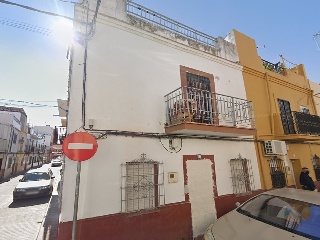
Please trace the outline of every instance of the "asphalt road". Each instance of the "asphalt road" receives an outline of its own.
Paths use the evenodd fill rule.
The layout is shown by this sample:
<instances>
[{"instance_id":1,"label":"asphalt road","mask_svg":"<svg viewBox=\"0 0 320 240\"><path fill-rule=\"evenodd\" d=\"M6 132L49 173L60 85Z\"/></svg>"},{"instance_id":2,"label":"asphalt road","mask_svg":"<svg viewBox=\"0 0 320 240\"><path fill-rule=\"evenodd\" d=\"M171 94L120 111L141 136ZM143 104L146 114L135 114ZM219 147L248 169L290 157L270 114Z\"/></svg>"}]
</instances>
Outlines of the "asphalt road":
<instances>
[{"instance_id":1,"label":"asphalt road","mask_svg":"<svg viewBox=\"0 0 320 240\"><path fill-rule=\"evenodd\" d=\"M12 193L15 187L23 175L19 175L8 180L8 181L0 183L0 240L56 240L57 235L59 208L59 198L57 188L60 178L60 167L51 167L52 170L55 176L54 189L52 197L45 197L20 200L13 202Z\"/></svg>"}]
</instances>

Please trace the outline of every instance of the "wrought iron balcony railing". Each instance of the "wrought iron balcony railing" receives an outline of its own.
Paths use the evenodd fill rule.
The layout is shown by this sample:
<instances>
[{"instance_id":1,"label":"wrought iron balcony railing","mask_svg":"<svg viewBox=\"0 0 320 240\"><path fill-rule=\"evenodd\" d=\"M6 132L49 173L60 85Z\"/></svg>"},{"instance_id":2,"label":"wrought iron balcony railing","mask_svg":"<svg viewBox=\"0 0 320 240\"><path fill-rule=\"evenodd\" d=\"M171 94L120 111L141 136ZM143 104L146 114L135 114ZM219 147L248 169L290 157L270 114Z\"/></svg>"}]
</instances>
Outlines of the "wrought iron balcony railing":
<instances>
[{"instance_id":1,"label":"wrought iron balcony railing","mask_svg":"<svg viewBox=\"0 0 320 240\"><path fill-rule=\"evenodd\" d=\"M166 109L166 115L167 125L170 126L182 123L199 123L222 126L228 126L248 128L255 128L253 108L252 102L242 99L224 95L189 87L181 87L165 95Z\"/></svg>"},{"instance_id":2,"label":"wrought iron balcony railing","mask_svg":"<svg viewBox=\"0 0 320 240\"><path fill-rule=\"evenodd\" d=\"M282 75L286 75L285 68L284 68L282 63L279 62L275 64L262 59L263 65L265 68L266 69Z\"/></svg>"},{"instance_id":3,"label":"wrought iron balcony railing","mask_svg":"<svg viewBox=\"0 0 320 240\"><path fill-rule=\"evenodd\" d=\"M320 135L320 117L316 115L313 115L301 112L297 112L293 111L292 113L293 113L295 125L296 133L301 134Z\"/></svg>"},{"instance_id":4,"label":"wrought iron balcony railing","mask_svg":"<svg viewBox=\"0 0 320 240\"><path fill-rule=\"evenodd\" d=\"M138 4L131 1L127 1L127 14L134 16L143 20L154 24L173 32L180 35L197 42L211 47L216 47L216 38L201 32L197 31L197 30L187 26L167 17L156 12L143 6Z\"/></svg>"}]
</instances>

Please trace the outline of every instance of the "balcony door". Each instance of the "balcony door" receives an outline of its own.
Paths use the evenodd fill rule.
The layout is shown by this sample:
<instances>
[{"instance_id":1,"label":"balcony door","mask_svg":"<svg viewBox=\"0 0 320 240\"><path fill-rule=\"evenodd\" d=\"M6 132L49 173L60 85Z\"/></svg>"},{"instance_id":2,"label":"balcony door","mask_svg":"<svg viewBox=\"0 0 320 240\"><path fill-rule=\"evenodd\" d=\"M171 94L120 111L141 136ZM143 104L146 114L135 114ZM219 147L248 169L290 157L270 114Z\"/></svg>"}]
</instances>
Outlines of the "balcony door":
<instances>
[{"instance_id":1,"label":"balcony door","mask_svg":"<svg viewBox=\"0 0 320 240\"><path fill-rule=\"evenodd\" d=\"M188 99L192 100L195 104L195 109L193 109L194 114L193 119L195 122L204 123L212 123L212 97L211 93L210 80L209 78L194 74L192 73L188 72L186 73L187 79L187 93Z\"/></svg>"},{"instance_id":2,"label":"balcony door","mask_svg":"<svg viewBox=\"0 0 320 240\"><path fill-rule=\"evenodd\" d=\"M284 134L295 134L294 122L293 119L290 104L290 102L285 100L279 99L278 98L278 103L280 111L280 115L284 131Z\"/></svg>"},{"instance_id":3,"label":"balcony door","mask_svg":"<svg viewBox=\"0 0 320 240\"><path fill-rule=\"evenodd\" d=\"M190 113L190 116L191 122L203 123L208 124L219 124L214 114L213 109L215 102L212 96L212 92L215 92L214 76L212 74L204 72L184 66L180 66L181 85L183 89L183 96L186 100L186 107Z\"/></svg>"}]
</instances>

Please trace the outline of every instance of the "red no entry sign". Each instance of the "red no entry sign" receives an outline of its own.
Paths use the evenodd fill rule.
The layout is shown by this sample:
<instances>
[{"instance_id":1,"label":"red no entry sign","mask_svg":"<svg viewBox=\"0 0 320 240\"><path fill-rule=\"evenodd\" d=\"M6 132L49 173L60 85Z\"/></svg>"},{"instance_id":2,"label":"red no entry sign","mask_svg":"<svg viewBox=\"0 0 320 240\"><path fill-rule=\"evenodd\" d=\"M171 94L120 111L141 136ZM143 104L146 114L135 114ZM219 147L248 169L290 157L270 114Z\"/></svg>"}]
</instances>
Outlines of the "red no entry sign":
<instances>
[{"instance_id":1,"label":"red no entry sign","mask_svg":"<svg viewBox=\"0 0 320 240\"><path fill-rule=\"evenodd\" d=\"M76 161L84 161L89 159L96 153L98 146L96 139L90 134L86 132L77 132L71 134L65 138L64 143L63 141L62 149L65 155L70 159Z\"/></svg>"}]
</instances>

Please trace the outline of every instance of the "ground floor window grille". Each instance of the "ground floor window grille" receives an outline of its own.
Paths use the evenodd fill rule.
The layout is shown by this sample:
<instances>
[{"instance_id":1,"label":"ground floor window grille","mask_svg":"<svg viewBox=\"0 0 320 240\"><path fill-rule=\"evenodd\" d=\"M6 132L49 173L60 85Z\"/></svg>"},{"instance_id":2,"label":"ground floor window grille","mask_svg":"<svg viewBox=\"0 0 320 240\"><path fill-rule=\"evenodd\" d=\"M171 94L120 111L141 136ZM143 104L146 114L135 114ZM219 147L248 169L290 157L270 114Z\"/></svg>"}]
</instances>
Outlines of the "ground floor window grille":
<instances>
[{"instance_id":1,"label":"ground floor window grille","mask_svg":"<svg viewBox=\"0 0 320 240\"><path fill-rule=\"evenodd\" d=\"M233 190L234 195L235 194L239 194L249 192L253 190L255 190L253 173L252 169L251 160L244 158L242 158L240 154L239 157L235 159L231 159L230 161L231 175Z\"/></svg>"},{"instance_id":2,"label":"ground floor window grille","mask_svg":"<svg viewBox=\"0 0 320 240\"><path fill-rule=\"evenodd\" d=\"M286 186L286 172L285 165L283 160L277 157L272 157L274 158L269 159L270 175L271 175L272 185L275 188L282 188Z\"/></svg>"},{"instance_id":3,"label":"ground floor window grille","mask_svg":"<svg viewBox=\"0 0 320 240\"><path fill-rule=\"evenodd\" d=\"M132 212L136 211L153 209L159 206L164 205L165 201L164 196L164 173L163 164L146 158L146 154L142 154L140 159L135 160L122 164L122 175L121 198L121 212Z\"/></svg>"},{"instance_id":4,"label":"ground floor window grille","mask_svg":"<svg viewBox=\"0 0 320 240\"><path fill-rule=\"evenodd\" d=\"M320 181L320 158L316 155L315 154L312 160L313 160L313 165L315 173L316 179L318 181Z\"/></svg>"}]
</instances>

